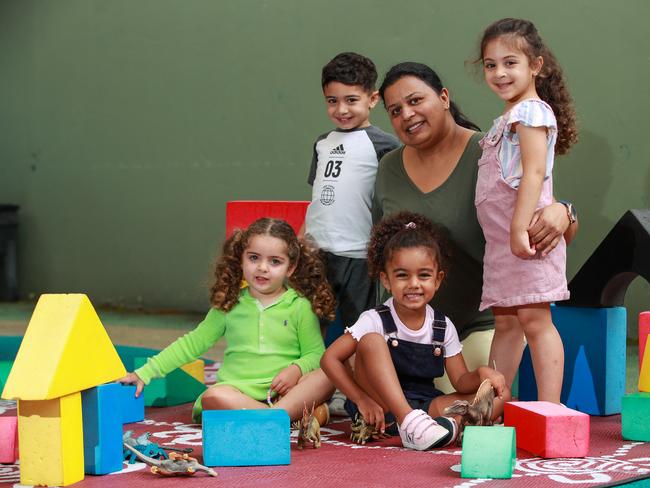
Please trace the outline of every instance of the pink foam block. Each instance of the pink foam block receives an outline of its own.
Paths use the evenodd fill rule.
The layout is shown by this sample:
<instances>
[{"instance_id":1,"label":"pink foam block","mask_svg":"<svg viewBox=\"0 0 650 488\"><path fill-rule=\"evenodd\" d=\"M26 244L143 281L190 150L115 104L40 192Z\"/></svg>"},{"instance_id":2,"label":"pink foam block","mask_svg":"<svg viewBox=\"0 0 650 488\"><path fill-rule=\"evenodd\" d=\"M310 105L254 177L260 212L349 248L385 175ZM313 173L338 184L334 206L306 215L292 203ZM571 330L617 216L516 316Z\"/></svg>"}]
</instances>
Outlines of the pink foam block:
<instances>
[{"instance_id":1,"label":"pink foam block","mask_svg":"<svg viewBox=\"0 0 650 488\"><path fill-rule=\"evenodd\" d=\"M649 311L639 313L638 333L639 335L639 370L641 370L643 358L648 336L650 333L650 311Z\"/></svg>"},{"instance_id":2,"label":"pink foam block","mask_svg":"<svg viewBox=\"0 0 650 488\"><path fill-rule=\"evenodd\" d=\"M590 431L590 420L588 415L550 402L538 401L530 402L510 402L505 404L504 425L516 428L516 446L539 456L546 458L571 457L584 457L588 454Z\"/></svg>"},{"instance_id":3,"label":"pink foam block","mask_svg":"<svg viewBox=\"0 0 650 488\"><path fill-rule=\"evenodd\" d=\"M17 457L17 417L0 417L0 463L9 464L15 464Z\"/></svg>"}]
</instances>

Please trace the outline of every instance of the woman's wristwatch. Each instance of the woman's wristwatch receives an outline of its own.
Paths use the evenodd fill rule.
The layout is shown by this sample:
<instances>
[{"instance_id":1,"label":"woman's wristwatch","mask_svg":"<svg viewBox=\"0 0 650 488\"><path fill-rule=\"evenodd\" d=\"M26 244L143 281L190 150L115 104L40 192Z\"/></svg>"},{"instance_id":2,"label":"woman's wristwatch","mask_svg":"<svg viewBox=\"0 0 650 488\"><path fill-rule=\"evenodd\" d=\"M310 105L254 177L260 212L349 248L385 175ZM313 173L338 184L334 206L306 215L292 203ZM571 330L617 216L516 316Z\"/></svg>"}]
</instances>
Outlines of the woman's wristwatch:
<instances>
[{"instance_id":1,"label":"woman's wristwatch","mask_svg":"<svg viewBox=\"0 0 650 488\"><path fill-rule=\"evenodd\" d=\"M558 200L558 204L559 203L565 206L567 212L567 216L569 220L569 225L573 224L576 222L577 218L577 212L573 204L570 202L562 200Z\"/></svg>"}]
</instances>

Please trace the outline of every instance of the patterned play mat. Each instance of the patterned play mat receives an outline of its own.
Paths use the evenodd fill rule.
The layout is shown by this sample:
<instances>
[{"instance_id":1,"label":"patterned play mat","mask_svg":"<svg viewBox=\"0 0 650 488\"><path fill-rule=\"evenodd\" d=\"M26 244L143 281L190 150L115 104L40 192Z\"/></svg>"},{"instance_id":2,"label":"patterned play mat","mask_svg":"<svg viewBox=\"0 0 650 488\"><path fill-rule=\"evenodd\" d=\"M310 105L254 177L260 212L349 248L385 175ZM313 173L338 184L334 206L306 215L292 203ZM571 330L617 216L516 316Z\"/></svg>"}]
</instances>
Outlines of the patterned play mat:
<instances>
[{"instance_id":1,"label":"patterned play mat","mask_svg":"<svg viewBox=\"0 0 650 488\"><path fill-rule=\"evenodd\" d=\"M512 488L520 487L603 486L647 477L650 484L650 443L626 441L621 438L620 416L591 417L591 443L588 457L577 459L543 459L530 456L527 452L518 449L516 466L512 480L461 479L460 474L461 450L453 449L419 452L403 449L398 436L360 447L349 440L350 421L336 418L322 430L323 440L321 449L297 450L292 436L291 464L287 466L215 468L220 476L211 479L199 473L192 478L163 478L150 473L144 464L126 465L122 472L104 476L89 476L73 486L81 488L102 487L170 487L180 484L195 487L211 486L246 487L437 487L508 486ZM190 423L191 404L187 404L174 407L147 408L145 421L126 425L138 435L148 431L152 433L151 440L159 444L194 448L194 455L201 456L201 430L199 425ZM19 483L19 467L15 465L0 465L0 488L11 487ZM16 415L15 403L2 400L0 404L1 415Z\"/></svg>"}]
</instances>

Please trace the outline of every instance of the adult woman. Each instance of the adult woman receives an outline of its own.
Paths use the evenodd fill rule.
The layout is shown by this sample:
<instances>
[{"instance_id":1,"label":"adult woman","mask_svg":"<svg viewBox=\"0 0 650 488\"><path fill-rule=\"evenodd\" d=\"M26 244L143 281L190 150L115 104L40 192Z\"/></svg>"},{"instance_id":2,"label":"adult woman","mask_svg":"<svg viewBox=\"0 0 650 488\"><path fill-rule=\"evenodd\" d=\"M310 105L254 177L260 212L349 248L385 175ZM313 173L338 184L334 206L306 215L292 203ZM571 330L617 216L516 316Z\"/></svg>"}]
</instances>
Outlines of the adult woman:
<instances>
[{"instance_id":1,"label":"adult woman","mask_svg":"<svg viewBox=\"0 0 650 488\"><path fill-rule=\"evenodd\" d=\"M490 311L478 312L482 283L482 262L484 250L484 238L476 217L474 198L478 163L481 153L479 142L482 136L477 126L467 119L451 100L449 92L442 84L437 74L428 66L418 63L406 62L393 66L388 72L379 90L395 133L405 145L385 155L380 164L377 176L373 206L373 221L378 221L384 216L405 208L424 215L448 229L453 247L453 262L445 284L435 296L432 305L449 316L456 326L465 348L475 364L467 364L471 368L488 363L488 353L494 321ZM564 204L554 203L536 213L529 231L532 242L545 253L551 252L562 236L569 242L577 229L577 223ZM520 355L523 350L523 340L513 336L508 342L513 349L511 355ZM514 378L514 367L509 365L496 365L507 378Z\"/></svg>"}]
</instances>

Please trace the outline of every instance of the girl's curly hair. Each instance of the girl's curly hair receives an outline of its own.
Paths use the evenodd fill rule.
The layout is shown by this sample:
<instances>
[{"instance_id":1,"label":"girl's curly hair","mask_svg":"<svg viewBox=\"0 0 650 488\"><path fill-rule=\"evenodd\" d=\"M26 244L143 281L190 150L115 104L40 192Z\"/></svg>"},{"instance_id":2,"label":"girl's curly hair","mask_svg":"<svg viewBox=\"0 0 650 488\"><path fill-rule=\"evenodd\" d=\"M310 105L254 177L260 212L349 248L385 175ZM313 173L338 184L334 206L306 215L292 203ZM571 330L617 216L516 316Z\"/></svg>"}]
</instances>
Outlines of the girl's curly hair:
<instances>
[{"instance_id":1,"label":"girl's curly hair","mask_svg":"<svg viewBox=\"0 0 650 488\"><path fill-rule=\"evenodd\" d=\"M540 72L535 79L535 86L538 96L550 105L556 117L558 128L558 135L554 153L561 155L567 153L570 147L578 141L578 133L575 110L572 98L569 93L563 71L554 55L544 43L533 23L522 19L506 18L497 21L488 26L483 34L480 44L480 53L475 62L482 62L486 46L490 41L502 37L511 38L517 46L528 58L530 63L535 62L536 58L542 56L543 64Z\"/></svg>"},{"instance_id":2,"label":"girl's curly hair","mask_svg":"<svg viewBox=\"0 0 650 488\"><path fill-rule=\"evenodd\" d=\"M309 301L315 314L320 318L334 320L335 298L326 277L325 267L316 249L307 243L297 238L293 229L286 221L272 218L262 218L255 221L246 230L236 229L223 245L222 252L216 263L214 275L215 281L211 288L210 300L213 307L228 313L238 302L243 278L242 257L251 237L258 235L268 235L282 240L286 243L290 266L296 266L295 270L288 280L288 284Z\"/></svg>"},{"instance_id":3,"label":"girl's curly hair","mask_svg":"<svg viewBox=\"0 0 650 488\"><path fill-rule=\"evenodd\" d=\"M450 260L450 254L447 233L443 227L436 225L423 215L407 211L401 211L388 216L373 226L369 243L367 258L370 278L377 280L381 272L385 272L387 263L395 251L405 248L425 247L431 251L433 258L438 263L438 270L447 273Z\"/></svg>"}]
</instances>

